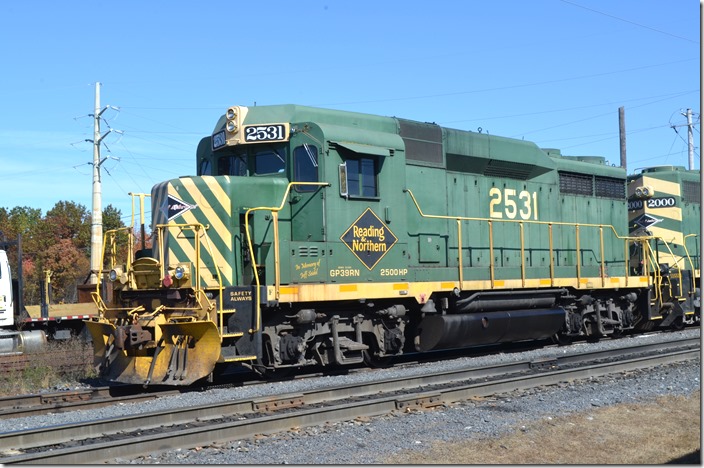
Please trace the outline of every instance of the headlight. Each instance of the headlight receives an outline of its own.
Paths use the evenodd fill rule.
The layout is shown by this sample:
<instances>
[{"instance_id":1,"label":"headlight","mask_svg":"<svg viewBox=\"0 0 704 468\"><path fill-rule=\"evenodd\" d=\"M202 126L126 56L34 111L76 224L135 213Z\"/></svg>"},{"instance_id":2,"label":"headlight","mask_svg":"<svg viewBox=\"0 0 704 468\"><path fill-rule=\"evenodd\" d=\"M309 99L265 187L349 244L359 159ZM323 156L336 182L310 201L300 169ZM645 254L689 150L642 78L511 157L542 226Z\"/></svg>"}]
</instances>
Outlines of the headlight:
<instances>
[{"instance_id":1,"label":"headlight","mask_svg":"<svg viewBox=\"0 0 704 468\"><path fill-rule=\"evenodd\" d=\"M185 275L185 269L181 266L179 266L175 268L174 277L178 280L182 280Z\"/></svg>"},{"instance_id":2,"label":"headlight","mask_svg":"<svg viewBox=\"0 0 704 468\"><path fill-rule=\"evenodd\" d=\"M235 132L236 128L237 130L237 126L236 122L230 120L230 121L227 122L226 127L227 131L231 133Z\"/></svg>"},{"instance_id":3,"label":"headlight","mask_svg":"<svg viewBox=\"0 0 704 468\"><path fill-rule=\"evenodd\" d=\"M228 120L232 120L236 119L237 115L236 109L234 108L228 108L227 112L226 113L226 117Z\"/></svg>"},{"instance_id":4,"label":"headlight","mask_svg":"<svg viewBox=\"0 0 704 468\"><path fill-rule=\"evenodd\" d=\"M637 187L635 191L635 195L639 198L649 198L655 195L655 192L652 186L639 186L641 187Z\"/></svg>"},{"instance_id":5,"label":"headlight","mask_svg":"<svg viewBox=\"0 0 704 468\"><path fill-rule=\"evenodd\" d=\"M109 280L112 282L116 281L118 277L118 272L114 269L109 272Z\"/></svg>"}]
</instances>

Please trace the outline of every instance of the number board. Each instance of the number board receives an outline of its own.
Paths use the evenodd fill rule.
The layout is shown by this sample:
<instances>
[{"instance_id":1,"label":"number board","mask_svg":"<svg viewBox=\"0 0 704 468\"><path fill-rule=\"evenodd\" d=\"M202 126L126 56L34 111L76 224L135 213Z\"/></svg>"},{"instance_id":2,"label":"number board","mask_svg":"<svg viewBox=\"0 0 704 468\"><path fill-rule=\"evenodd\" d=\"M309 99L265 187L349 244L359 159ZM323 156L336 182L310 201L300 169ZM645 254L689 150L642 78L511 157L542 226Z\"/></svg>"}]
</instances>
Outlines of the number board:
<instances>
[{"instance_id":1,"label":"number board","mask_svg":"<svg viewBox=\"0 0 704 468\"><path fill-rule=\"evenodd\" d=\"M273 141L287 141L289 138L289 123L275 123L277 124L247 125L243 126L244 143L255 143Z\"/></svg>"},{"instance_id":2,"label":"number board","mask_svg":"<svg viewBox=\"0 0 704 468\"><path fill-rule=\"evenodd\" d=\"M225 132L224 130L221 131L216 133L212 135L212 150L216 150L226 145L226 141Z\"/></svg>"},{"instance_id":3,"label":"number board","mask_svg":"<svg viewBox=\"0 0 704 468\"><path fill-rule=\"evenodd\" d=\"M675 197L657 197L644 200L632 200L628 201L628 210L637 210L645 208L643 207L652 208L664 208L675 207L677 204Z\"/></svg>"}]
</instances>

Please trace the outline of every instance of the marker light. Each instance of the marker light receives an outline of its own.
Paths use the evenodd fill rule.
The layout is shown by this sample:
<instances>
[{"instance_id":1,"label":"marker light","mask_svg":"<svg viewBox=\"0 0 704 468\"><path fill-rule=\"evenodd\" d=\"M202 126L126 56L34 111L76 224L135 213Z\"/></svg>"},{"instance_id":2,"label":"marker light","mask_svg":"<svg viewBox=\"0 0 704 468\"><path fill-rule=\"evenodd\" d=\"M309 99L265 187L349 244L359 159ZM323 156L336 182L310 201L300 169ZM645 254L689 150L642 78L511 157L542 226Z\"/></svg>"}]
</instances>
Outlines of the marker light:
<instances>
[{"instance_id":1,"label":"marker light","mask_svg":"<svg viewBox=\"0 0 704 468\"><path fill-rule=\"evenodd\" d=\"M112 269L109 273L109 280L112 282L116 281L118 277L118 274L116 270L114 269Z\"/></svg>"},{"instance_id":2,"label":"marker light","mask_svg":"<svg viewBox=\"0 0 704 468\"><path fill-rule=\"evenodd\" d=\"M185 269L181 266L177 266L175 269L174 276L177 280L182 280L185 275Z\"/></svg>"}]
</instances>

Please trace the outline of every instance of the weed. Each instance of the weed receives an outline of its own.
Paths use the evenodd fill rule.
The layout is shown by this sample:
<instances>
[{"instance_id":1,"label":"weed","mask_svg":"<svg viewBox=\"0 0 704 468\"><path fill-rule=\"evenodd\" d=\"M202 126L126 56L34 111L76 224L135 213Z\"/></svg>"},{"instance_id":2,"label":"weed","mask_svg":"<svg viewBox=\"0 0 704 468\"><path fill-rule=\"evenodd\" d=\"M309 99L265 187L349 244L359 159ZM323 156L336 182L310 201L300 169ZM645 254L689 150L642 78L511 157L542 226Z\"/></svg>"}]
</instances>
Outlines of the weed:
<instances>
[{"instance_id":1,"label":"weed","mask_svg":"<svg viewBox=\"0 0 704 468\"><path fill-rule=\"evenodd\" d=\"M43 350L31 353L4 358L3 362L7 364L6 371L0 375L0 395L4 396L21 394L38 393L43 391L75 386L95 376L95 372L92 365L93 357L91 345L82 340L74 338L66 341L57 341L49 342Z\"/></svg>"}]
</instances>

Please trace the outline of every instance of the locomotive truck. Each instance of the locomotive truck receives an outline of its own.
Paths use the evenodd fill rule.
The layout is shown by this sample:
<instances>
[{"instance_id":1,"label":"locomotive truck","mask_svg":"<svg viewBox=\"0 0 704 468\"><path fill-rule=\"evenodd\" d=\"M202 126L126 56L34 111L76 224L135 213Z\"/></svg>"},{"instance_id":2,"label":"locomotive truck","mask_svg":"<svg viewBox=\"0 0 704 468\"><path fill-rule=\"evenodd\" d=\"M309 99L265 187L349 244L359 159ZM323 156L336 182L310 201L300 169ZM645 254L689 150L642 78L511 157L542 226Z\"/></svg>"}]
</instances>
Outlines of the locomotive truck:
<instances>
[{"instance_id":1,"label":"locomotive truck","mask_svg":"<svg viewBox=\"0 0 704 468\"><path fill-rule=\"evenodd\" d=\"M526 340L587 338L594 339L698 320L693 287L684 287L684 278L698 282L688 253L685 261L667 260L681 254L672 250L671 239L648 233L629 235L629 207L627 177L624 169L607 165L603 157L570 157L530 142L403 119L293 105L229 107L197 149L197 175L163 181L139 199L151 199L151 242L119 259L116 243L121 236L132 240L132 229L105 232L106 269L103 280L112 282L112 295L93 293L100 314L86 322L93 338L96 366L106 381L148 385L186 385L211 376L227 364L237 364L261 373L307 366L375 365L402 354Z\"/></svg>"}]
</instances>

